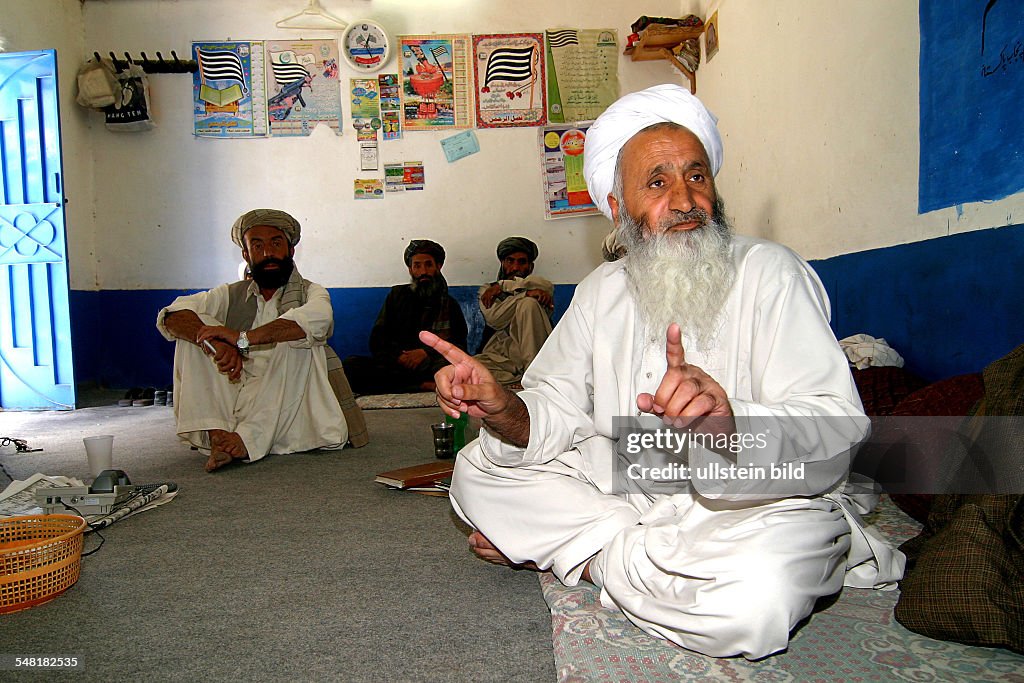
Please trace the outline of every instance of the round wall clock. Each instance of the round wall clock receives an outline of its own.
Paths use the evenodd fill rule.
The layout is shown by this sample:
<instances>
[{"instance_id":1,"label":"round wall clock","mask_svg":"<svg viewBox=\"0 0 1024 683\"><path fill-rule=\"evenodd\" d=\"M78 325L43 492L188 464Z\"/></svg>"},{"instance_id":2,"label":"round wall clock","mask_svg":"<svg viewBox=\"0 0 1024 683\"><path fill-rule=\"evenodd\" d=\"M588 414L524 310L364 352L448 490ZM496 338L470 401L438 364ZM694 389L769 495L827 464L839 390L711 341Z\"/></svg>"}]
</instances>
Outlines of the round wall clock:
<instances>
[{"instance_id":1,"label":"round wall clock","mask_svg":"<svg viewBox=\"0 0 1024 683\"><path fill-rule=\"evenodd\" d=\"M342 36L341 45L342 54L349 65L358 71L371 72L381 69L390 59L393 45L386 31L378 23L371 21L357 21L350 24L345 30Z\"/></svg>"}]
</instances>

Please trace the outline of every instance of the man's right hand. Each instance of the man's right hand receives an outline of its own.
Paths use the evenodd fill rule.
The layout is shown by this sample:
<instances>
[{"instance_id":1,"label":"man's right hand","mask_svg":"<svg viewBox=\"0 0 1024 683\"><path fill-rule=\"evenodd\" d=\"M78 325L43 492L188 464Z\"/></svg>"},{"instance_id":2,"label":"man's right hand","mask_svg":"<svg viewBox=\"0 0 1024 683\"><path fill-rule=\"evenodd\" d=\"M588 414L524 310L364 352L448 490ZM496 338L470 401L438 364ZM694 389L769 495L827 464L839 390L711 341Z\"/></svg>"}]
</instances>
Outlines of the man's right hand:
<instances>
[{"instance_id":1,"label":"man's right hand","mask_svg":"<svg viewBox=\"0 0 1024 683\"><path fill-rule=\"evenodd\" d=\"M498 384L484 366L462 350L430 332L422 331L418 335L421 341L441 354L451 365L444 367L435 374L435 382L439 405L446 414L457 418L463 413L482 419L488 430L507 443L520 448L527 448L530 437L530 417L526 405L520 397Z\"/></svg>"},{"instance_id":2,"label":"man's right hand","mask_svg":"<svg viewBox=\"0 0 1024 683\"><path fill-rule=\"evenodd\" d=\"M403 367L410 370L414 370L419 367L427 360L428 356L427 352L423 349L404 350L397 358L397 362Z\"/></svg>"},{"instance_id":3,"label":"man's right hand","mask_svg":"<svg viewBox=\"0 0 1024 683\"><path fill-rule=\"evenodd\" d=\"M473 417L486 418L499 415L507 409L509 402L509 392L496 382L488 370L471 356L461 349L428 331L420 331L419 336L420 340L438 352L450 363L435 374L436 391L439 405L445 413L457 418L463 411Z\"/></svg>"},{"instance_id":4,"label":"man's right hand","mask_svg":"<svg viewBox=\"0 0 1024 683\"><path fill-rule=\"evenodd\" d=\"M480 300L484 307L485 308L489 308L492 306L497 295L501 293L502 289L500 282L496 282L486 289L480 296Z\"/></svg>"}]
</instances>

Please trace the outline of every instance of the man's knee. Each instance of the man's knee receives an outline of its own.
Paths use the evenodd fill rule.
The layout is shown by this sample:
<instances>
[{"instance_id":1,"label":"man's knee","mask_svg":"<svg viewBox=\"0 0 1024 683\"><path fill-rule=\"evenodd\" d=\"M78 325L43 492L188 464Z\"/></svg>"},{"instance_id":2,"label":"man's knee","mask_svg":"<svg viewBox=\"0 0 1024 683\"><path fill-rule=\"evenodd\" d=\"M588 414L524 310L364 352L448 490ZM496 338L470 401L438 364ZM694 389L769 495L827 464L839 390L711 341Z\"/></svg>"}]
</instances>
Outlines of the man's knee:
<instances>
[{"instance_id":1,"label":"man's knee","mask_svg":"<svg viewBox=\"0 0 1024 683\"><path fill-rule=\"evenodd\" d=\"M711 656L722 657L741 655L751 659L757 659L781 651L787 647L791 630L812 611L817 596L797 586L784 573L761 567L726 589L727 593L708 606L717 613L714 620L708 620L707 649L702 652ZM698 609L703 614L707 609Z\"/></svg>"},{"instance_id":2,"label":"man's knee","mask_svg":"<svg viewBox=\"0 0 1024 683\"><path fill-rule=\"evenodd\" d=\"M615 603L649 632L666 638L686 648L714 657L742 656L755 660L786 648L792 628L811 613L817 598L838 592L842 585L844 563L833 559L807 556L794 562L792 555L784 553L735 553L725 565L719 558L706 563L698 559L692 567L688 562L670 571L650 565L638 568L623 577L614 563L605 562L606 591ZM640 584L630 578L632 573L644 577Z\"/></svg>"},{"instance_id":3,"label":"man's knee","mask_svg":"<svg viewBox=\"0 0 1024 683\"><path fill-rule=\"evenodd\" d=\"M548 317L548 310L536 299L529 296L522 296L516 303L516 311L518 315L533 317L544 318Z\"/></svg>"}]
</instances>

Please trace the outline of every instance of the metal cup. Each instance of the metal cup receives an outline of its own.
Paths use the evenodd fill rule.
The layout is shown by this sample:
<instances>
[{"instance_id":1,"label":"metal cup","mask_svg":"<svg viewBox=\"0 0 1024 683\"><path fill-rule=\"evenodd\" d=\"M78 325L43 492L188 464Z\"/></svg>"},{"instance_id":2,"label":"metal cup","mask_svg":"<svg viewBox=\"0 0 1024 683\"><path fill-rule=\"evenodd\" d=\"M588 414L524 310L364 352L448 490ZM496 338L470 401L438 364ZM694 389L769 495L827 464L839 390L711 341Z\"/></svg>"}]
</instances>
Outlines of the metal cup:
<instances>
[{"instance_id":1,"label":"metal cup","mask_svg":"<svg viewBox=\"0 0 1024 683\"><path fill-rule=\"evenodd\" d=\"M443 422L431 425L433 436L435 457L439 459L449 459L454 457L454 425Z\"/></svg>"}]
</instances>

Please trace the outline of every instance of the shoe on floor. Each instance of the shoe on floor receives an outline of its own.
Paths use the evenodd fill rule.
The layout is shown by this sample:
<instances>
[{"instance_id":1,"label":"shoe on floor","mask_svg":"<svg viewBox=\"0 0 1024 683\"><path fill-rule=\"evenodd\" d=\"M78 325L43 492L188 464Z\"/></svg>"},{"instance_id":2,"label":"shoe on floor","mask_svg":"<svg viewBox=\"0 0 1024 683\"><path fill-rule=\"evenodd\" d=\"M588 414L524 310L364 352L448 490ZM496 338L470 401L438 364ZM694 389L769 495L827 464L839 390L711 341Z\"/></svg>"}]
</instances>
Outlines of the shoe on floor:
<instances>
[{"instance_id":1,"label":"shoe on floor","mask_svg":"<svg viewBox=\"0 0 1024 683\"><path fill-rule=\"evenodd\" d=\"M152 406L154 403L154 398L155 390L151 387L142 390L138 398L134 398L132 404L134 406Z\"/></svg>"},{"instance_id":2,"label":"shoe on floor","mask_svg":"<svg viewBox=\"0 0 1024 683\"><path fill-rule=\"evenodd\" d=\"M122 407L131 407L136 399L141 399L143 391L142 387L133 387L126 392L123 398L118 401L118 405Z\"/></svg>"}]
</instances>

